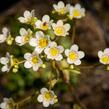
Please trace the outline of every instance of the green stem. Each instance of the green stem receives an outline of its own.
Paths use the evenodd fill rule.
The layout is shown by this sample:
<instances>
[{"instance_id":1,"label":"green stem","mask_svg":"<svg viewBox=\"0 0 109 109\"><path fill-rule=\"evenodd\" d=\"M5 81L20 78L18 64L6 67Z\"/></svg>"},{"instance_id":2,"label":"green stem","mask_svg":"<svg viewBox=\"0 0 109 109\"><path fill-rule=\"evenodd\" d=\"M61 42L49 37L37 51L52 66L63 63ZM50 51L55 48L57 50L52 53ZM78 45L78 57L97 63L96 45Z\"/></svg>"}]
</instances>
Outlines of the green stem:
<instances>
[{"instance_id":1,"label":"green stem","mask_svg":"<svg viewBox=\"0 0 109 109\"><path fill-rule=\"evenodd\" d=\"M66 82L63 74L63 70L62 70L60 65L56 63L56 66L60 73L61 73L61 77L64 82L68 87L71 92L73 92L73 94L72 95L76 103L79 104L82 109L87 109L85 105L81 103L81 102L78 97L76 93L76 88L73 87L70 83Z\"/></svg>"},{"instance_id":2,"label":"green stem","mask_svg":"<svg viewBox=\"0 0 109 109\"><path fill-rule=\"evenodd\" d=\"M24 105L25 104L29 103L31 101L32 97L33 96L30 96L16 103L17 107L17 109L19 109L19 107Z\"/></svg>"},{"instance_id":3,"label":"green stem","mask_svg":"<svg viewBox=\"0 0 109 109\"><path fill-rule=\"evenodd\" d=\"M15 103L16 108L14 109L19 109L24 105L31 102L36 95L37 95L35 91L32 92L33 94L27 97L22 100Z\"/></svg>"}]
</instances>

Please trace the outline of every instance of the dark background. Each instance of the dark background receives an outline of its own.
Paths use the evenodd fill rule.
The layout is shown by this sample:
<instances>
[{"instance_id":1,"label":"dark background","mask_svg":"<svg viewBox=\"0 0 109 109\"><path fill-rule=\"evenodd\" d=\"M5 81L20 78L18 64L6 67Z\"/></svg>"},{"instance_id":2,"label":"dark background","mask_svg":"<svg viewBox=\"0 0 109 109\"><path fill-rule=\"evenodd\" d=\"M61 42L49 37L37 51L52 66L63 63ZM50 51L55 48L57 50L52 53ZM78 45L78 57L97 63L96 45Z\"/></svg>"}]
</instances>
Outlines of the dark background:
<instances>
[{"instance_id":1,"label":"dark background","mask_svg":"<svg viewBox=\"0 0 109 109\"><path fill-rule=\"evenodd\" d=\"M97 52L104 49L105 48L109 47L109 0L62 0L67 3L68 1L73 4L79 3L86 8L86 16L84 19L78 20L76 28L76 42L80 47L80 49L84 51L86 54L85 62L90 65L94 64L99 61L97 56ZM92 69L81 69L82 71L82 75L80 76L78 85L77 90L77 94L82 104L83 103L87 108L88 109L109 109L109 71L104 70L104 66L100 65L101 66L97 66ZM35 9L35 13L38 18L40 18L45 14L49 14L52 8L52 4L57 2L60 0L0 0L0 29L5 26L9 27L12 32L15 36L19 34L19 28L23 26L18 22L17 18L23 15L24 10L30 10ZM35 78L36 75L34 73L30 73L29 71L22 68L20 72L16 74L12 73L8 75L0 73L0 95L1 101L4 96L9 97L11 96L16 99L16 98L20 99L25 97L32 92L31 90L35 88L40 88L42 87L38 84L45 85L40 79ZM60 105L61 106L56 107L56 109L72 109L72 104L73 100L71 97L71 93L68 89L67 92L63 94L63 100L65 100L66 104L65 103ZM43 109L41 105L31 104L24 107L27 109L32 109L30 108L39 109ZM4 44L0 46L0 55L5 55L6 51L9 48ZM17 56L21 55L21 53L23 54L24 49L18 48L16 45L16 49L14 48L11 52L16 51L13 53L18 55ZM62 86L64 87L66 85L60 85L59 88ZM68 105L67 102L71 102Z\"/></svg>"}]
</instances>

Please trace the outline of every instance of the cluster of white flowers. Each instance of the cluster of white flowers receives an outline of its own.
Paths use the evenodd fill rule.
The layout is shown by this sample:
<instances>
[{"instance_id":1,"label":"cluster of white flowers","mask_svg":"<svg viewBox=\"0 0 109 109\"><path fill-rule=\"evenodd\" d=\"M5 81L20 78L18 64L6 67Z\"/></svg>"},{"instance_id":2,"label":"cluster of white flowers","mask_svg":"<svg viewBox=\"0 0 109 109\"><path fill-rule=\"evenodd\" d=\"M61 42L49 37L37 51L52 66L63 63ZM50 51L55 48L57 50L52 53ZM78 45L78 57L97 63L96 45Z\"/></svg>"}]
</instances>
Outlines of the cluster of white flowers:
<instances>
[{"instance_id":1,"label":"cluster of white flowers","mask_svg":"<svg viewBox=\"0 0 109 109\"><path fill-rule=\"evenodd\" d=\"M67 15L67 20L62 18L63 19L56 20L56 21L51 19L50 16L46 15L43 16L41 20L35 17L35 14L33 9L30 13L30 11L25 11L23 17L19 17L18 20L22 23L24 23L28 25L31 25L31 29L29 28L30 29L21 28L19 33L21 34L18 36L16 36L15 41L18 46L23 46L26 44L34 48L30 50L33 50L32 53L28 52L24 54L24 60L21 62L20 62L15 58L14 58L7 53L6 57L1 57L0 59L0 63L3 65L1 69L2 72L8 72L10 69L10 67L13 67L15 72L18 70L18 64L24 62L24 67L28 69L31 68L35 71L36 71L42 66L43 62L43 58L48 61L49 60L53 60L53 62L58 61L62 61L65 55L66 60L66 64L67 63L73 66L74 65L80 65L81 63L81 59L84 58L85 54L83 51L79 51L79 49L78 45L74 44L72 45L70 49L64 49L64 47L55 42L57 40L52 39L51 36L50 31L58 40L59 36L63 37L67 37L71 28L71 26L69 22L68 21L74 19L74 18L79 19L85 16L85 9L83 8L81 8L80 4L75 4L77 5L73 6L69 4L65 5L64 2L60 1L58 3L53 5L54 8L53 13L58 13L58 15L63 15L61 16ZM40 92L42 94L39 94L37 100L39 101L38 102L42 103L44 107L49 107L47 106L51 105L55 104L58 100L57 101L57 97L55 94L51 89L49 90L46 88L42 88ZM13 39L10 34L9 30L7 28L3 28L2 33L1 35L0 33L0 43L6 42L9 44L11 44ZM99 51L98 54L99 59L102 64L109 65L109 48L107 48L103 51ZM3 109L13 109L12 100L10 99L4 98L4 102L0 104L0 108Z\"/></svg>"},{"instance_id":2,"label":"cluster of white flowers","mask_svg":"<svg viewBox=\"0 0 109 109\"><path fill-rule=\"evenodd\" d=\"M65 6L64 2L60 1L59 0L58 4L54 4L53 7L54 7L54 11L52 12L57 12L58 14L63 15L67 14L70 19L77 18L75 19L79 19L85 16L85 9L80 7L82 6L79 4L75 4L77 5L73 6L69 4L68 4Z\"/></svg>"},{"instance_id":3,"label":"cluster of white flowers","mask_svg":"<svg viewBox=\"0 0 109 109\"><path fill-rule=\"evenodd\" d=\"M18 36L16 36L15 41L19 46L25 46L23 45L28 44L33 47L34 47L33 53L25 53L24 56L25 61L24 66L26 68L33 68L34 71L37 71L42 64L43 62L40 56L41 55L44 53L47 57L49 59L60 61L63 59L63 55L62 54L64 51L64 50L63 46L57 44L56 42L52 41L50 34L47 32L50 30L53 32L54 36L63 36L65 37L69 35L69 31L71 27L69 23L63 22L65 21L61 19L56 21L52 20L49 15L44 15L41 20L36 18L35 15L34 10L30 11L26 10L24 13L23 17L19 17L18 20L22 23L28 24L32 26L33 26L34 31L33 31L30 29L21 28L20 31L20 35ZM72 5L68 4L65 6L64 2L60 1L59 0L58 4L54 4L53 6L55 10L54 11L61 15L63 15L69 13L69 17L72 18L81 18L85 13L84 9L78 4L74 5L76 6L70 6ZM84 53L80 51L78 53L77 49L77 45L75 45L71 47L71 50L65 50L65 55L68 57L67 60L69 64L71 64L80 65L81 61L79 60L84 57ZM2 57L0 62L4 65L2 68L3 73L4 72L9 70L8 66L9 60L8 58L4 59L4 57ZM0 41L1 43L5 41L7 38L7 36L9 33L8 29L4 28L3 30L3 34L0 35ZM73 48L75 49L72 49Z\"/></svg>"}]
</instances>

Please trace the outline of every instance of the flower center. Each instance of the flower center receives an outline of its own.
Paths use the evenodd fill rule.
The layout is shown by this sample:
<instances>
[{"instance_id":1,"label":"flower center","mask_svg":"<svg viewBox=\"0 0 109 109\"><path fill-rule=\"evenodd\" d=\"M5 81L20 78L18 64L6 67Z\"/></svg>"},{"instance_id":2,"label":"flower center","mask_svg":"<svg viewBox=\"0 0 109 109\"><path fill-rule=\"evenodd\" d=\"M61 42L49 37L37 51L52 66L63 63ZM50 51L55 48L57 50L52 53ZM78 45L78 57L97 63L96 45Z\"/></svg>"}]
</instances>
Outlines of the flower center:
<instances>
[{"instance_id":1,"label":"flower center","mask_svg":"<svg viewBox=\"0 0 109 109\"><path fill-rule=\"evenodd\" d=\"M33 56L31 60L33 64L37 64L38 62L38 60L37 56Z\"/></svg>"},{"instance_id":2,"label":"flower center","mask_svg":"<svg viewBox=\"0 0 109 109\"><path fill-rule=\"evenodd\" d=\"M45 92L44 97L47 101L51 100L53 97L52 93L48 92Z\"/></svg>"},{"instance_id":3,"label":"flower center","mask_svg":"<svg viewBox=\"0 0 109 109\"><path fill-rule=\"evenodd\" d=\"M64 34L65 34L65 30L64 27L60 26L55 28L55 33L56 35L61 36Z\"/></svg>"},{"instance_id":4,"label":"flower center","mask_svg":"<svg viewBox=\"0 0 109 109\"><path fill-rule=\"evenodd\" d=\"M48 40L46 38L42 38L38 41L40 42L38 43L41 48L43 48L47 46L48 44Z\"/></svg>"},{"instance_id":5,"label":"flower center","mask_svg":"<svg viewBox=\"0 0 109 109\"><path fill-rule=\"evenodd\" d=\"M58 12L61 14L65 14L65 9L66 11L65 6L64 8L58 9Z\"/></svg>"},{"instance_id":6,"label":"flower center","mask_svg":"<svg viewBox=\"0 0 109 109\"><path fill-rule=\"evenodd\" d=\"M41 27L43 30L47 30L48 28L48 24L49 23L46 22L42 23Z\"/></svg>"},{"instance_id":7,"label":"flower center","mask_svg":"<svg viewBox=\"0 0 109 109\"><path fill-rule=\"evenodd\" d=\"M78 59L78 54L74 51L73 51L69 53L69 58L74 61Z\"/></svg>"},{"instance_id":8,"label":"flower center","mask_svg":"<svg viewBox=\"0 0 109 109\"><path fill-rule=\"evenodd\" d=\"M50 49L50 53L52 56L56 56L59 52L59 50L55 47L54 47Z\"/></svg>"},{"instance_id":9,"label":"flower center","mask_svg":"<svg viewBox=\"0 0 109 109\"><path fill-rule=\"evenodd\" d=\"M28 42L30 38L28 37L30 36L24 36L23 39L24 43Z\"/></svg>"},{"instance_id":10,"label":"flower center","mask_svg":"<svg viewBox=\"0 0 109 109\"><path fill-rule=\"evenodd\" d=\"M80 12L78 9L75 9L73 12L74 17L76 17L80 16L81 13Z\"/></svg>"},{"instance_id":11,"label":"flower center","mask_svg":"<svg viewBox=\"0 0 109 109\"><path fill-rule=\"evenodd\" d=\"M109 56L102 56L101 59L102 62L106 64L109 64Z\"/></svg>"}]
</instances>

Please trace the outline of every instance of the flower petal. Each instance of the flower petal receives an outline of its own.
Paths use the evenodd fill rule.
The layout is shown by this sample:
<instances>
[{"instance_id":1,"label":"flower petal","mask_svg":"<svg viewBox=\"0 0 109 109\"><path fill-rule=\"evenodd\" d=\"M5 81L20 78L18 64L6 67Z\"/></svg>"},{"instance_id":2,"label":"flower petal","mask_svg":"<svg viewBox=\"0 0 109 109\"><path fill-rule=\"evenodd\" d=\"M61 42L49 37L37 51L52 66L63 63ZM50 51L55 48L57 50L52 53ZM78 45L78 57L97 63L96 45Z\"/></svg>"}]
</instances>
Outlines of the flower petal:
<instances>
[{"instance_id":1,"label":"flower petal","mask_svg":"<svg viewBox=\"0 0 109 109\"><path fill-rule=\"evenodd\" d=\"M57 26L63 26L63 21L62 20L58 20L57 22Z\"/></svg>"},{"instance_id":2,"label":"flower petal","mask_svg":"<svg viewBox=\"0 0 109 109\"><path fill-rule=\"evenodd\" d=\"M41 22L40 20L37 20L35 24L36 26L36 28L40 28Z\"/></svg>"},{"instance_id":3,"label":"flower petal","mask_svg":"<svg viewBox=\"0 0 109 109\"><path fill-rule=\"evenodd\" d=\"M43 22L47 22L47 24L50 20L50 17L48 15L44 15L42 19Z\"/></svg>"},{"instance_id":4,"label":"flower petal","mask_svg":"<svg viewBox=\"0 0 109 109\"><path fill-rule=\"evenodd\" d=\"M31 40L30 38L29 44L34 47L37 45L37 39L36 38L32 38Z\"/></svg>"},{"instance_id":5,"label":"flower petal","mask_svg":"<svg viewBox=\"0 0 109 109\"><path fill-rule=\"evenodd\" d=\"M64 47L63 46L59 46L56 48L58 48L60 53L62 53L64 51Z\"/></svg>"},{"instance_id":6,"label":"flower petal","mask_svg":"<svg viewBox=\"0 0 109 109\"><path fill-rule=\"evenodd\" d=\"M42 94L48 91L48 89L46 88L42 88L40 92L42 93L40 94Z\"/></svg>"},{"instance_id":7,"label":"flower petal","mask_svg":"<svg viewBox=\"0 0 109 109\"><path fill-rule=\"evenodd\" d=\"M0 108L2 109L6 109L7 105L8 104L4 102L0 104Z\"/></svg>"},{"instance_id":8,"label":"flower petal","mask_svg":"<svg viewBox=\"0 0 109 109\"><path fill-rule=\"evenodd\" d=\"M35 49L35 51L39 54L45 49L43 48L39 48L38 45Z\"/></svg>"},{"instance_id":9,"label":"flower petal","mask_svg":"<svg viewBox=\"0 0 109 109\"><path fill-rule=\"evenodd\" d=\"M30 53L25 53L24 56L24 58L28 60L29 59L31 58L32 54Z\"/></svg>"},{"instance_id":10,"label":"flower petal","mask_svg":"<svg viewBox=\"0 0 109 109\"><path fill-rule=\"evenodd\" d=\"M25 28L21 28L20 31L20 35L23 36L27 35L27 32Z\"/></svg>"},{"instance_id":11,"label":"flower petal","mask_svg":"<svg viewBox=\"0 0 109 109\"><path fill-rule=\"evenodd\" d=\"M71 50L78 51L78 45L75 44L71 46Z\"/></svg>"},{"instance_id":12,"label":"flower petal","mask_svg":"<svg viewBox=\"0 0 109 109\"><path fill-rule=\"evenodd\" d=\"M98 57L100 58L105 54L101 51L98 52Z\"/></svg>"},{"instance_id":13,"label":"flower petal","mask_svg":"<svg viewBox=\"0 0 109 109\"><path fill-rule=\"evenodd\" d=\"M33 66L33 70L36 71L40 68L39 67L37 64Z\"/></svg>"},{"instance_id":14,"label":"flower petal","mask_svg":"<svg viewBox=\"0 0 109 109\"><path fill-rule=\"evenodd\" d=\"M80 65L82 63L80 62L82 61L78 60L73 63L76 65Z\"/></svg>"},{"instance_id":15,"label":"flower petal","mask_svg":"<svg viewBox=\"0 0 109 109\"><path fill-rule=\"evenodd\" d=\"M39 103L40 102L43 102L43 96L40 94L37 99Z\"/></svg>"},{"instance_id":16,"label":"flower petal","mask_svg":"<svg viewBox=\"0 0 109 109\"><path fill-rule=\"evenodd\" d=\"M64 25L64 27L66 31L69 31L71 26L70 27L70 23L69 25L68 23Z\"/></svg>"},{"instance_id":17,"label":"flower petal","mask_svg":"<svg viewBox=\"0 0 109 109\"><path fill-rule=\"evenodd\" d=\"M71 50L67 49L65 51L65 55L68 56L70 51Z\"/></svg>"},{"instance_id":18,"label":"flower petal","mask_svg":"<svg viewBox=\"0 0 109 109\"><path fill-rule=\"evenodd\" d=\"M48 107L50 105L49 102L45 101L43 101L43 105L44 107Z\"/></svg>"},{"instance_id":19,"label":"flower petal","mask_svg":"<svg viewBox=\"0 0 109 109\"><path fill-rule=\"evenodd\" d=\"M78 52L79 56L79 59L83 58L85 55L85 53L81 51Z\"/></svg>"},{"instance_id":20,"label":"flower petal","mask_svg":"<svg viewBox=\"0 0 109 109\"><path fill-rule=\"evenodd\" d=\"M56 25L55 23L54 23L52 23L52 26L55 31Z\"/></svg>"},{"instance_id":21,"label":"flower petal","mask_svg":"<svg viewBox=\"0 0 109 109\"><path fill-rule=\"evenodd\" d=\"M67 61L69 64L73 64L74 62L68 58L67 57Z\"/></svg>"},{"instance_id":22,"label":"flower petal","mask_svg":"<svg viewBox=\"0 0 109 109\"><path fill-rule=\"evenodd\" d=\"M49 49L51 48L45 48L44 52L46 55L49 54Z\"/></svg>"},{"instance_id":23,"label":"flower petal","mask_svg":"<svg viewBox=\"0 0 109 109\"><path fill-rule=\"evenodd\" d=\"M27 68L31 68L32 66L31 62L27 61L24 63L24 67Z\"/></svg>"},{"instance_id":24,"label":"flower petal","mask_svg":"<svg viewBox=\"0 0 109 109\"><path fill-rule=\"evenodd\" d=\"M56 4L54 4L53 7L56 11L57 9L58 8Z\"/></svg>"},{"instance_id":25,"label":"flower petal","mask_svg":"<svg viewBox=\"0 0 109 109\"><path fill-rule=\"evenodd\" d=\"M108 54L109 56L109 48L106 48L104 51L104 53Z\"/></svg>"},{"instance_id":26,"label":"flower petal","mask_svg":"<svg viewBox=\"0 0 109 109\"><path fill-rule=\"evenodd\" d=\"M55 59L58 61L62 60L63 58L63 57L60 53Z\"/></svg>"},{"instance_id":27,"label":"flower petal","mask_svg":"<svg viewBox=\"0 0 109 109\"><path fill-rule=\"evenodd\" d=\"M15 39L15 40L17 43L22 45L23 43L23 38L21 36L17 36Z\"/></svg>"},{"instance_id":28,"label":"flower petal","mask_svg":"<svg viewBox=\"0 0 109 109\"><path fill-rule=\"evenodd\" d=\"M0 63L4 65L8 63L9 61L10 60L6 57L2 57L1 59L0 57Z\"/></svg>"},{"instance_id":29,"label":"flower petal","mask_svg":"<svg viewBox=\"0 0 109 109\"><path fill-rule=\"evenodd\" d=\"M50 42L49 45L51 47L56 47L57 45L57 43L55 42Z\"/></svg>"},{"instance_id":30,"label":"flower petal","mask_svg":"<svg viewBox=\"0 0 109 109\"><path fill-rule=\"evenodd\" d=\"M1 71L4 72L8 71L9 70L8 65L6 65L2 67Z\"/></svg>"},{"instance_id":31,"label":"flower petal","mask_svg":"<svg viewBox=\"0 0 109 109\"><path fill-rule=\"evenodd\" d=\"M27 19L32 17L31 13L27 10L24 12L24 17L27 18Z\"/></svg>"},{"instance_id":32,"label":"flower petal","mask_svg":"<svg viewBox=\"0 0 109 109\"><path fill-rule=\"evenodd\" d=\"M76 9L81 9L81 6L78 2L75 6Z\"/></svg>"},{"instance_id":33,"label":"flower petal","mask_svg":"<svg viewBox=\"0 0 109 109\"><path fill-rule=\"evenodd\" d=\"M26 21L24 17L19 17L18 19L21 23L25 23Z\"/></svg>"},{"instance_id":34,"label":"flower petal","mask_svg":"<svg viewBox=\"0 0 109 109\"><path fill-rule=\"evenodd\" d=\"M60 1L59 0L58 5L59 10L60 8L64 8L65 6L64 2Z\"/></svg>"},{"instance_id":35,"label":"flower petal","mask_svg":"<svg viewBox=\"0 0 109 109\"><path fill-rule=\"evenodd\" d=\"M1 43L5 42L6 38L6 36L2 34L0 34L0 43Z\"/></svg>"},{"instance_id":36,"label":"flower petal","mask_svg":"<svg viewBox=\"0 0 109 109\"><path fill-rule=\"evenodd\" d=\"M39 40L40 37L44 37L44 33L42 31L38 31L37 33L36 31L36 36Z\"/></svg>"},{"instance_id":37,"label":"flower petal","mask_svg":"<svg viewBox=\"0 0 109 109\"><path fill-rule=\"evenodd\" d=\"M3 34L6 35L7 35L8 31L9 32L8 28L4 27L2 30Z\"/></svg>"}]
</instances>

